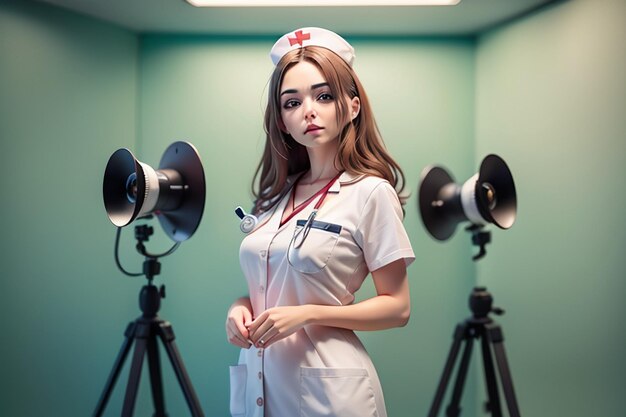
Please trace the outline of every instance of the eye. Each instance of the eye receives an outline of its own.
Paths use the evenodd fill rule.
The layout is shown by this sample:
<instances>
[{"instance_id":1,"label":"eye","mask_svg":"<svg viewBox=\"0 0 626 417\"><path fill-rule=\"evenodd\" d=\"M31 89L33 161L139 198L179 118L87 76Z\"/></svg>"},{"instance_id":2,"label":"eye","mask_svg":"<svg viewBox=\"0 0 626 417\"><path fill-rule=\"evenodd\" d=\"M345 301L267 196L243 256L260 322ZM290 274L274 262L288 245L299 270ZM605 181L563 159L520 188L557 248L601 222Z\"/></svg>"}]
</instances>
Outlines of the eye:
<instances>
[{"instance_id":1,"label":"eye","mask_svg":"<svg viewBox=\"0 0 626 417\"><path fill-rule=\"evenodd\" d=\"M318 96L318 100L321 101L333 101L334 99L333 95L329 92L323 92Z\"/></svg>"},{"instance_id":2,"label":"eye","mask_svg":"<svg viewBox=\"0 0 626 417\"><path fill-rule=\"evenodd\" d=\"M296 107L301 103L298 100L294 99L288 99L283 103L283 107L284 109L288 109Z\"/></svg>"}]
</instances>

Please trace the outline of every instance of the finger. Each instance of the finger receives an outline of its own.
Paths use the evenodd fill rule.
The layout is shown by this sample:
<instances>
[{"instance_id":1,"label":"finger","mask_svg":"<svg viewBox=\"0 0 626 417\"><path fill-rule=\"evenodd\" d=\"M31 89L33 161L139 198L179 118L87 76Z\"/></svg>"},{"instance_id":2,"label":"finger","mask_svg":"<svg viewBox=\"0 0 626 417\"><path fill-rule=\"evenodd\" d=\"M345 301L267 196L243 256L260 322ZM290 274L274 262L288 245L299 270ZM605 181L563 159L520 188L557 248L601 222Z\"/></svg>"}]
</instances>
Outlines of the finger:
<instances>
[{"instance_id":1,"label":"finger","mask_svg":"<svg viewBox=\"0 0 626 417\"><path fill-rule=\"evenodd\" d=\"M248 325L247 323L247 328L250 333L252 333L256 331L263 323L266 320L267 316L267 312L264 312L254 319L254 320L250 319Z\"/></svg>"},{"instance_id":2,"label":"finger","mask_svg":"<svg viewBox=\"0 0 626 417\"><path fill-rule=\"evenodd\" d=\"M243 348L249 348L251 345L248 341L241 339L241 337L231 333L231 334L228 335L228 342L236 346Z\"/></svg>"},{"instance_id":3,"label":"finger","mask_svg":"<svg viewBox=\"0 0 626 417\"><path fill-rule=\"evenodd\" d=\"M228 318L228 322L234 330L236 328L236 332L241 334L246 340L248 336L248 330L245 325L246 317L245 319L246 313L245 311L240 315L235 316L231 316Z\"/></svg>"},{"instance_id":4,"label":"finger","mask_svg":"<svg viewBox=\"0 0 626 417\"><path fill-rule=\"evenodd\" d=\"M235 325L235 327L237 331L236 333L240 334L244 340L248 338L249 336L249 331L247 327L241 322L236 322Z\"/></svg>"},{"instance_id":5,"label":"finger","mask_svg":"<svg viewBox=\"0 0 626 417\"><path fill-rule=\"evenodd\" d=\"M252 345L251 343L247 342L243 342L238 339L233 339L235 340L229 341L232 345L245 349L249 349Z\"/></svg>"},{"instance_id":6,"label":"finger","mask_svg":"<svg viewBox=\"0 0 626 417\"><path fill-rule=\"evenodd\" d=\"M278 337L279 332L275 328L271 328L270 330L263 335L255 345L255 346L259 348L260 347L265 348L267 347L271 344L281 339L282 338Z\"/></svg>"},{"instance_id":7,"label":"finger","mask_svg":"<svg viewBox=\"0 0 626 417\"><path fill-rule=\"evenodd\" d=\"M273 327L271 322L269 321L271 320L266 320L263 322L259 324L257 328L253 330L251 326L249 329L250 331L249 336L250 340L251 340L256 343L260 340L261 336L265 335Z\"/></svg>"},{"instance_id":8,"label":"finger","mask_svg":"<svg viewBox=\"0 0 626 417\"><path fill-rule=\"evenodd\" d=\"M249 311L246 309L238 309L238 310L228 315L226 322L227 329L230 328L232 332L236 334L238 333L242 335L245 340L248 336L248 331L245 325L246 317L250 315Z\"/></svg>"},{"instance_id":9,"label":"finger","mask_svg":"<svg viewBox=\"0 0 626 417\"><path fill-rule=\"evenodd\" d=\"M238 340L240 343L247 344L248 342L247 337L244 335L243 335L236 330L231 330L230 335L231 333L231 338L234 339Z\"/></svg>"},{"instance_id":10,"label":"finger","mask_svg":"<svg viewBox=\"0 0 626 417\"><path fill-rule=\"evenodd\" d=\"M233 344L246 348L250 346L250 343L247 338L247 335L241 333L240 329L238 325L233 325L233 323L229 323L227 330L228 340Z\"/></svg>"},{"instance_id":11,"label":"finger","mask_svg":"<svg viewBox=\"0 0 626 417\"><path fill-rule=\"evenodd\" d=\"M251 324L252 320L252 316L250 311L246 309L246 310L243 311L243 325L247 328Z\"/></svg>"},{"instance_id":12,"label":"finger","mask_svg":"<svg viewBox=\"0 0 626 417\"><path fill-rule=\"evenodd\" d=\"M266 344L272 339L279 333L279 331L276 327L272 326L268 326L266 331L263 325L258 331L257 334L257 341L259 344L262 340L264 342L261 344Z\"/></svg>"}]
</instances>

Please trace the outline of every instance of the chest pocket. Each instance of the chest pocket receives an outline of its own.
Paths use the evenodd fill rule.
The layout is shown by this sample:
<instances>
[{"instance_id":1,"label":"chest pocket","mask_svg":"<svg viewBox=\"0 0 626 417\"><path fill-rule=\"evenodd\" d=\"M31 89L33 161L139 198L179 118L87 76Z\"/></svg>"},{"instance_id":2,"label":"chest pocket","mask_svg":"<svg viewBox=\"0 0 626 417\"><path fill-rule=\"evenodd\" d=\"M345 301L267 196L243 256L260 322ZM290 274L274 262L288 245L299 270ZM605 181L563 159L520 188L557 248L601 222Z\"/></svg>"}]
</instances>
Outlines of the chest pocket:
<instances>
[{"instance_id":1,"label":"chest pocket","mask_svg":"<svg viewBox=\"0 0 626 417\"><path fill-rule=\"evenodd\" d=\"M298 272L310 274L318 272L325 268L332 255L334 249L338 241L342 227L340 225L314 220L307 223L307 220L297 220L296 227L288 248L287 258L290 265Z\"/></svg>"}]
</instances>

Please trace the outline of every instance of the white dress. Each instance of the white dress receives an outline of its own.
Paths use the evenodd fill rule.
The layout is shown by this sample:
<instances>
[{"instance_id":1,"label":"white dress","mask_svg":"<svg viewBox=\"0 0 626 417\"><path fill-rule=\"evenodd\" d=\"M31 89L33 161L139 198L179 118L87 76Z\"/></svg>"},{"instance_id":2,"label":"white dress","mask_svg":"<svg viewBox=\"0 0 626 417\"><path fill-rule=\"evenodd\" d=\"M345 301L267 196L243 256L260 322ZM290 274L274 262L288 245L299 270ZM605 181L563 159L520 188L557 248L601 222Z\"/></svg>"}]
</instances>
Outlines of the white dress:
<instances>
[{"instance_id":1,"label":"white dress","mask_svg":"<svg viewBox=\"0 0 626 417\"><path fill-rule=\"evenodd\" d=\"M344 172L330 189L305 239L298 233L320 197L314 200L296 216L281 227L281 217L289 198L289 193L271 210L260 217L258 227L243 239L240 250L240 263L247 280L254 318L270 307L310 304L343 306L354 302L354 295L370 272L399 259L404 259L408 266L414 259L414 253L402 222L403 214L395 190L387 181L376 177L356 178ZM241 349L238 365L230 367L231 389L230 410L233 417L311 417L326 416L349 417L386 417L383 393L376 371L364 347L353 331L334 327L308 325L286 338L272 344L266 349ZM294 234L298 235L298 241L294 243Z\"/></svg>"}]
</instances>

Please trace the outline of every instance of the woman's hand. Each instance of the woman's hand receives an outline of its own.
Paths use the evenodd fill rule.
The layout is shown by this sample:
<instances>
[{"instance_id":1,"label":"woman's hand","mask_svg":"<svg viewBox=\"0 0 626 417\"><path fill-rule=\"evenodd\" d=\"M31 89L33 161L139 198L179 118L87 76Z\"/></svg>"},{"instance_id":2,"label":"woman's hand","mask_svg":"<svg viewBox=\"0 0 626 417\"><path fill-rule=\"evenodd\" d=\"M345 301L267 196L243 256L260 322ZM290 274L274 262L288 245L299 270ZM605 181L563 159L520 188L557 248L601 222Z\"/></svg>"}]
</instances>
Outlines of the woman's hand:
<instances>
[{"instance_id":1,"label":"woman's hand","mask_svg":"<svg viewBox=\"0 0 626 417\"><path fill-rule=\"evenodd\" d=\"M353 330L365 331L382 330L406 325L410 316L410 298L408 280L405 263L402 258L371 272L377 292L376 296L351 305L341 306L316 305L308 304L297 306L286 306L270 308L262 313L247 326L247 339L257 347L266 347L273 343L289 336L306 325L318 325L343 328Z\"/></svg>"},{"instance_id":2,"label":"woman's hand","mask_svg":"<svg viewBox=\"0 0 626 417\"><path fill-rule=\"evenodd\" d=\"M287 337L294 333L309 322L312 305L302 305L300 306L290 306L274 307L267 310L262 313L248 326L249 336L250 340L259 348L265 348L277 341Z\"/></svg>"},{"instance_id":3,"label":"woman's hand","mask_svg":"<svg viewBox=\"0 0 626 417\"><path fill-rule=\"evenodd\" d=\"M233 303L228 312L226 322L226 332L229 343L239 347L247 349L252 345L249 339L249 333L246 325L249 325L252 320L252 310L249 297L242 297Z\"/></svg>"}]
</instances>

